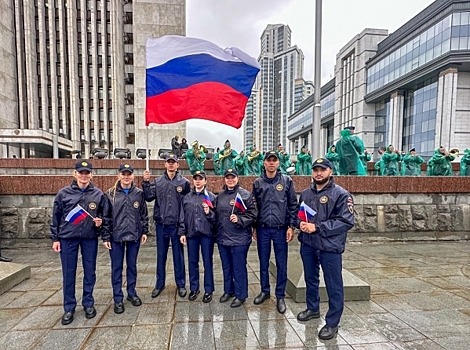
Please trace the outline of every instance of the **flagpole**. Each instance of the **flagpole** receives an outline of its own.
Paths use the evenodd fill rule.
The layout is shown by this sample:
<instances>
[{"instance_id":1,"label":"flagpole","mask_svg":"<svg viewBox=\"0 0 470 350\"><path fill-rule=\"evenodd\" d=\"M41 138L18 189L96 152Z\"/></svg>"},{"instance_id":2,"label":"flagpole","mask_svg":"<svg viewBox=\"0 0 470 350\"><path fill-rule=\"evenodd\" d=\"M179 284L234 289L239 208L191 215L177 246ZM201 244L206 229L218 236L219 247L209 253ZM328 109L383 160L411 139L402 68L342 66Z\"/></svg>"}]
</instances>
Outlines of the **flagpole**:
<instances>
[{"instance_id":1,"label":"flagpole","mask_svg":"<svg viewBox=\"0 0 470 350\"><path fill-rule=\"evenodd\" d=\"M231 214L235 213L234 212L234 210L235 206L238 193L237 193L235 198L234 203L233 205Z\"/></svg>"},{"instance_id":2,"label":"flagpole","mask_svg":"<svg viewBox=\"0 0 470 350\"><path fill-rule=\"evenodd\" d=\"M150 159L149 150L149 127L150 126L146 125L146 159L146 170L149 171L149 157Z\"/></svg>"},{"instance_id":3,"label":"flagpole","mask_svg":"<svg viewBox=\"0 0 470 350\"><path fill-rule=\"evenodd\" d=\"M307 224L309 222L308 219L306 208L304 206L304 212Z\"/></svg>"}]
</instances>

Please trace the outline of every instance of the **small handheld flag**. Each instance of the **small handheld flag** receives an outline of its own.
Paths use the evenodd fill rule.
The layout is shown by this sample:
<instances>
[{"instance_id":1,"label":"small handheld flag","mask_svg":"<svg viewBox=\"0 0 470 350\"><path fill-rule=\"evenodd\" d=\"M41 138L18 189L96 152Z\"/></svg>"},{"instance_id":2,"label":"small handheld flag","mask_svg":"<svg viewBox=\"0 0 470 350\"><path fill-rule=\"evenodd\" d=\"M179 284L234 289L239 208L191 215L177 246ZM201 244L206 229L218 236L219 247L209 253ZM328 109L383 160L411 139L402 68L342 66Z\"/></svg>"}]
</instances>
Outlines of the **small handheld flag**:
<instances>
[{"instance_id":1,"label":"small handheld flag","mask_svg":"<svg viewBox=\"0 0 470 350\"><path fill-rule=\"evenodd\" d=\"M303 201L302 201L297 215L300 220L305 222L309 222L309 220L313 219L317 212L309 206Z\"/></svg>"},{"instance_id":2,"label":"small handheld flag","mask_svg":"<svg viewBox=\"0 0 470 350\"><path fill-rule=\"evenodd\" d=\"M233 209L236 207L238 209L243 213L247 210L247 208L242 198L239 193L237 193L235 199L234 208L233 206L232 212L233 214Z\"/></svg>"},{"instance_id":3,"label":"small handheld flag","mask_svg":"<svg viewBox=\"0 0 470 350\"><path fill-rule=\"evenodd\" d=\"M92 215L88 213L85 209L78 204L77 205L77 206L68 213L65 219L65 221L69 222L75 225L79 224L82 221L88 216L93 217Z\"/></svg>"},{"instance_id":4,"label":"small handheld flag","mask_svg":"<svg viewBox=\"0 0 470 350\"><path fill-rule=\"evenodd\" d=\"M213 205L206 188L204 190L204 196L203 203L205 203L209 208L213 208Z\"/></svg>"}]
</instances>

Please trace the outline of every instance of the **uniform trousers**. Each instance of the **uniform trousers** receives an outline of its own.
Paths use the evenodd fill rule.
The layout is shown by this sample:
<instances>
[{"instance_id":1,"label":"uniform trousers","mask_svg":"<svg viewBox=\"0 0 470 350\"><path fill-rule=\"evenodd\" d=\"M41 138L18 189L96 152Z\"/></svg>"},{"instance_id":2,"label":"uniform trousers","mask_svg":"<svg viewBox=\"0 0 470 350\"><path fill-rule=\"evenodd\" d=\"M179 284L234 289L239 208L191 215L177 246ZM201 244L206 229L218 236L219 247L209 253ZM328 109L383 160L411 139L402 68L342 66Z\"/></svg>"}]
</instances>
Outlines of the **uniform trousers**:
<instances>
[{"instance_id":1,"label":"uniform trousers","mask_svg":"<svg viewBox=\"0 0 470 350\"><path fill-rule=\"evenodd\" d=\"M169 225L157 224L156 233L157 257L157 275L156 288L161 289L165 287L166 271L166 266L167 258L170 242L172 247L173 264L176 284L178 288L185 288L185 269L183 251L183 246L180 242L177 232L177 225Z\"/></svg>"},{"instance_id":2,"label":"uniform trousers","mask_svg":"<svg viewBox=\"0 0 470 350\"><path fill-rule=\"evenodd\" d=\"M269 263L271 252L271 242L273 242L274 252L276 263L277 274L276 283L276 288L275 293L277 298L284 299L287 280L287 270L288 248L288 244L286 240L286 235L287 229L284 227L278 228L262 227L258 227L256 231L257 237L258 254L260 262L260 273L261 291L268 294L270 293L269 274Z\"/></svg>"},{"instance_id":3,"label":"uniform trousers","mask_svg":"<svg viewBox=\"0 0 470 350\"><path fill-rule=\"evenodd\" d=\"M227 246L219 244L218 247L222 265L224 281L224 293L229 294L235 294L236 298L244 301L248 296L248 284L247 261L247 255L250 244L238 246Z\"/></svg>"},{"instance_id":4,"label":"uniform trousers","mask_svg":"<svg viewBox=\"0 0 470 350\"><path fill-rule=\"evenodd\" d=\"M112 249L109 252L111 260L111 274L114 302L117 303L122 302L124 297L122 290L122 276L124 260L124 255L126 259L126 274L127 286L126 288L128 296L133 297L137 296L136 290L137 270L137 259L140 246L140 240L137 241L111 242Z\"/></svg>"},{"instance_id":5,"label":"uniform trousers","mask_svg":"<svg viewBox=\"0 0 470 350\"><path fill-rule=\"evenodd\" d=\"M328 297L328 304L329 308L325 317L327 325L331 327L338 327L344 306L344 294L342 274L342 254L319 250L306 244L302 243L300 251L303 263L306 286L306 295L307 309L314 311L319 311L319 304L320 300L319 291L319 268L321 264Z\"/></svg>"},{"instance_id":6,"label":"uniform trousers","mask_svg":"<svg viewBox=\"0 0 470 350\"><path fill-rule=\"evenodd\" d=\"M207 293L214 293L213 261L214 241L213 237L202 234L190 237L187 237L188 268L189 272L190 290L195 292L199 290L199 252L201 251L204 269L204 291Z\"/></svg>"},{"instance_id":7,"label":"uniform trousers","mask_svg":"<svg viewBox=\"0 0 470 350\"><path fill-rule=\"evenodd\" d=\"M76 238L70 239L60 239L60 245L61 247L60 256L62 268L63 282L64 312L74 311L77 304L75 293L76 276L79 248L81 252L83 269L83 288L82 305L86 308L94 306L93 290L96 282L96 266L98 246L98 238L89 239Z\"/></svg>"}]
</instances>

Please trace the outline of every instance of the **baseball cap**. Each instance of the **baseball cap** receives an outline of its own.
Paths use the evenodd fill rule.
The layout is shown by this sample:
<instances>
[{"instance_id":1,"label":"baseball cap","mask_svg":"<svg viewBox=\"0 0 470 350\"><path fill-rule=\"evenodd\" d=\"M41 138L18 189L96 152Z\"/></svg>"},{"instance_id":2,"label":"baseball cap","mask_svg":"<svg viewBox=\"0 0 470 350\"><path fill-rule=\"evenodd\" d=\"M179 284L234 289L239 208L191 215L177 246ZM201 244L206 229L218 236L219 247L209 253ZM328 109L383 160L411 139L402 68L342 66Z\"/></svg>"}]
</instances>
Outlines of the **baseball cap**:
<instances>
[{"instance_id":1,"label":"baseball cap","mask_svg":"<svg viewBox=\"0 0 470 350\"><path fill-rule=\"evenodd\" d=\"M229 176L227 175L232 175L238 177L238 171L237 173L236 169L231 168L227 169L224 173L224 177Z\"/></svg>"},{"instance_id":2,"label":"baseball cap","mask_svg":"<svg viewBox=\"0 0 470 350\"><path fill-rule=\"evenodd\" d=\"M119 167L119 172L121 172L121 173L125 171L127 171L131 173L132 173L134 172L134 168L130 165L126 163L125 164L121 164Z\"/></svg>"},{"instance_id":3,"label":"baseball cap","mask_svg":"<svg viewBox=\"0 0 470 350\"><path fill-rule=\"evenodd\" d=\"M329 168L332 169L333 167L331 163L328 159L324 158L317 158L312 164L312 168L319 167L321 167L325 169Z\"/></svg>"},{"instance_id":4,"label":"baseball cap","mask_svg":"<svg viewBox=\"0 0 470 350\"><path fill-rule=\"evenodd\" d=\"M193 179L194 179L199 176L199 177L203 177L201 178L206 179L207 177L205 172L203 171L198 171L200 170L196 171L193 175Z\"/></svg>"},{"instance_id":5,"label":"baseball cap","mask_svg":"<svg viewBox=\"0 0 470 350\"><path fill-rule=\"evenodd\" d=\"M92 172L92 164L88 161L80 160L76 162L75 168L77 172L86 171Z\"/></svg>"},{"instance_id":6,"label":"baseball cap","mask_svg":"<svg viewBox=\"0 0 470 350\"><path fill-rule=\"evenodd\" d=\"M178 162L178 158L177 155L173 154L174 153L169 153L165 160L165 161L174 160L176 162Z\"/></svg>"},{"instance_id":7,"label":"baseball cap","mask_svg":"<svg viewBox=\"0 0 470 350\"><path fill-rule=\"evenodd\" d=\"M278 161L279 158L277 152L273 151L270 151L266 153L264 159L265 160L266 160L271 157L275 157Z\"/></svg>"}]
</instances>

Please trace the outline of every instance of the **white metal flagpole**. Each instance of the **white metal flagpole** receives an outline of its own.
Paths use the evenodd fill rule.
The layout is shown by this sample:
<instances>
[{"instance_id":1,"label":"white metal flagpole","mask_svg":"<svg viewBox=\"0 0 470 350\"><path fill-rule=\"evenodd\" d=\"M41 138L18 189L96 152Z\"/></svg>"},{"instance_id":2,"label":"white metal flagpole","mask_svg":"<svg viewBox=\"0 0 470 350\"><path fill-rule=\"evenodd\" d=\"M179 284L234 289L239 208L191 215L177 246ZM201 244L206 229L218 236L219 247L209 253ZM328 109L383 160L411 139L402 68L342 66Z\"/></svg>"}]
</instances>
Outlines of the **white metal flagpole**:
<instances>
[{"instance_id":1,"label":"white metal flagpole","mask_svg":"<svg viewBox=\"0 0 470 350\"><path fill-rule=\"evenodd\" d=\"M150 126L146 125L146 159L146 170L149 171L149 157L150 159L149 150L149 127Z\"/></svg>"}]
</instances>

